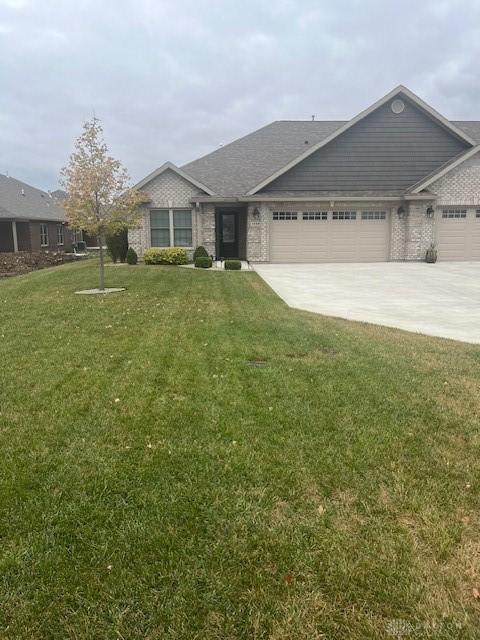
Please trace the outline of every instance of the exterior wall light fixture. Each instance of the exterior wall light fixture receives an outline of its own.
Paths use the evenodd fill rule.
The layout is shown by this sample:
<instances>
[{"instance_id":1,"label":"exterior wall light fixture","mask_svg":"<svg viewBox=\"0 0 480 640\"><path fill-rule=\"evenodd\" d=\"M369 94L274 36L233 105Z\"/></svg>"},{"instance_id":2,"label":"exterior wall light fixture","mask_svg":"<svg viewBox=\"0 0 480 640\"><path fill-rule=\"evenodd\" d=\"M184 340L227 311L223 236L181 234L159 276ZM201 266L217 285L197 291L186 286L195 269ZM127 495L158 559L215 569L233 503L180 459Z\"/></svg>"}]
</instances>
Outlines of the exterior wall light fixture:
<instances>
[{"instance_id":1,"label":"exterior wall light fixture","mask_svg":"<svg viewBox=\"0 0 480 640\"><path fill-rule=\"evenodd\" d=\"M260 212L258 208L256 207L255 207L252 212L253 217L256 221L257 220L260 218Z\"/></svg>"},{"instance_id":2,"label":"exterior wall light fixture","mask_svg":"<svg viewBox=\"0 0 480 640\"><path fill-rule=\"evenodd\" d=\"M406 211L404 207L403 206L399 206L397 210L397 214L399 218L400 219L402 220L406 218Z\"/></svg>"},{"instance_id":3,"label":"exterior wall light fixture","mask_svg":"<svg viewBox=\"0 0 480 640\"><path fill-rule=\"evenodd\" d=\"M434 217L434 210L432 206L428 206L428 207L426 210L426 217L430 219Z\"/></svg>"}]
</instances>

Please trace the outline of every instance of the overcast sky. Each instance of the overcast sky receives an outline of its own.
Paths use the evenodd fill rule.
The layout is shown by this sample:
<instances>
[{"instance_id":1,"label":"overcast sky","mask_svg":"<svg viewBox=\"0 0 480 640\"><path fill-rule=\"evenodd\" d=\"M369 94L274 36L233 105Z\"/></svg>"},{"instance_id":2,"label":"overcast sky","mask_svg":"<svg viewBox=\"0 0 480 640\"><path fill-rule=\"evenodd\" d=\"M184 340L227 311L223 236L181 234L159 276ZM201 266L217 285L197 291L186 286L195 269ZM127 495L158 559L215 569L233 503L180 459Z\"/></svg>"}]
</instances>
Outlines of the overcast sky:
<instances>
[{"instance_id":1,"label":"overcast sky","mask_svg":"<svg viewBox=\"0 0 480 640\"><path fill-rule=\"evenodd\" d=\"M465 0L207 0L0 0L0 170L43 189L56 189L59 170L66 163L82 121L96 114L102 121L110 152L126 165L134 182L167 160L180 165L274 120L295 119L348 119L399 84L405 84L450 119L480 119L480 0Z\"/></svg>"}]
</instances>

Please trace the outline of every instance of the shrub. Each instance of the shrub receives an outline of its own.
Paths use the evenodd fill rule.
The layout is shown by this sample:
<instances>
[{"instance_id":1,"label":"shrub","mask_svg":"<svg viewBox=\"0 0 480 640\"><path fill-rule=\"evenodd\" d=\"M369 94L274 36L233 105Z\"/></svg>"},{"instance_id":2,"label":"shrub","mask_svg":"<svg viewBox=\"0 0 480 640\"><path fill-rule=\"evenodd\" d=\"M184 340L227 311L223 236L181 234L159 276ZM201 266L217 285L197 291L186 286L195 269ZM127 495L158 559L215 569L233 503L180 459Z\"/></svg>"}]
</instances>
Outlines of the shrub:
<instances>
[{"instance_id":1,"label":"shrub","mask_svg":"<svg viewBox=\"0 0 480 640\"><path fill-rule=\"evenodd\" d=\"M195 250L193 254L193 260L195 261L197 258L202 257L209 257L209 255L206 249L202 246L198 246Z\"/></svg>"},{"instance_id":2,"label":"shrub","mask_svg":"<svg viewBox=\"0 0 480 640\"><path fill-rule=\"evenodd\" d=\"M188 257L186 249L179 247L171 247L163 249L157 248L151 248L146 250L144 254L144 260L145 264L176 265L180 265L187 264L188 260Z\"/></svg>"},{"instance_id":3,"label":"shrub","mask_svg":"<svg viewBox=\"0 0 480 640\"><path fill-rule=\"evenodd\" d=\"M239 260L225 260L224 265L225 270L240 270L241 268L241 261Z\"/></svg>"},{"instance_id":4,"label":"shrub","mask_svg":"<svg viewBox=\"0 0 480 640\"><path fill-rule=\"evenodd\" d=\"M138 257L136 251L132 248L134 247L129 247L127 252L126 259L128 264L131 265L136 265L138 261Z\"/></svg>"},{"instance_id":5,"label":"shrub","mask_svg":"<svg viewBox=\"0 0 480 640\"><path fill-rule=\"evenodd\" d=\"M128 232L127 227L113 234L109 234L106 239L107 249L114 263L116 263L119 259L121 263L125 262L128 247Z\"/></svg>"},{"instance_id":6,"label":"shrub","mask_svg":"<svg viewBox=\"0 0 480 640\"><path fill-rule=\"evenodd\" d=\"M143 258L145 264L161 264L162 249L154 248L150 248L145 250Z\"/></svg>"},{"instance_id":7,"label":"shrub","mask_svg":"<svg viewBox=\"0 0 480 640\"><path fill-rule=\"evenodd\" d=\"M212 260L210 257L206 256L200 256L195 259L194 263L196 268L211 268L212 266Z\"/></svg>"}]
</instances>

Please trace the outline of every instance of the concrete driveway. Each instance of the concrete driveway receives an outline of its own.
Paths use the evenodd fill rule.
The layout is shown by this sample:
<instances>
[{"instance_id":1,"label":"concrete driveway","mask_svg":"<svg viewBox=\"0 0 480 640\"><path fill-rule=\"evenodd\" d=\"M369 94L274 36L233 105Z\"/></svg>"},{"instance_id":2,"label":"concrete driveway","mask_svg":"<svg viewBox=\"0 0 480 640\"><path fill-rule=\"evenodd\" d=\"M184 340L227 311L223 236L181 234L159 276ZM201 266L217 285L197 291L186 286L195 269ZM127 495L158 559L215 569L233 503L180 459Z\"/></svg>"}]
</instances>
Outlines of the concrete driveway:
<instances>
[{"instance_id":1,"label":"concrete driveway","mask_svg":"<svg viewBox=\"0 0 480 640\"><path fill-rule=\"evenodd\" d=\"M289 306L326 315L394 327L410 331L480 344L480 262L429 264L423 263L328 264L256 264L255 270Z\"/></svg>"}]
</instances>

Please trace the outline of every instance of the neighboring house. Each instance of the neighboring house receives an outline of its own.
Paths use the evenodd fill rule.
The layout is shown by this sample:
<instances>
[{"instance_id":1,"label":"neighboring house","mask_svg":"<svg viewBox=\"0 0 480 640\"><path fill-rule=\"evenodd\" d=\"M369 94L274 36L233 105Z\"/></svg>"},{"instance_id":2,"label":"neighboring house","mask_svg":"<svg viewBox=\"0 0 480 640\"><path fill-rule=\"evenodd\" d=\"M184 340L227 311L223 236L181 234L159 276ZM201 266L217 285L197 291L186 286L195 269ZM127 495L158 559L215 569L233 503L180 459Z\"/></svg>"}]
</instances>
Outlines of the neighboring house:
<instances>
[{"instance_id":1,"label":"neighboring house","mask_svg":"<svg viewBox=\"0 0 480 640\"><path fill-rule=\"evenodd\" d=\"M98 237L89 235L86 231L82 230L78 230L72 229L72 240L73 244L77 244L79 242L84 242L86 247L89 249L98 249ZM56 190L49 193L57 203L57 204L61 205L67 196L67 193L61 189Z\"/></svg>"},{"instance_id":2,"label":"neighboring house","mask_svg":"<svg viewBox=\"0 0 480 640\"><path fill-rule=\"evenodd\" d=\"M72 247L72 232L66 225L64 211L52 195L31 186L14 178L0 174L0 252L35 251L70 251Z\"/></svg>"},{"instance_id":3,"label":"neighboring house","mask_svg":"<svg viewBox=\"0 0 480 640\"><path fill-rule=\"evenodd\" d=\"M480 260L480 121L449 121L405 87L400 86L349 121L277 121L179 168L168 161L136 185L151 199L143 208L142 226L129 232L129 242L141 256L147 247L179 245L190 249L203 244L217 258L233 257L259 262L357 262L423 260L430 243L437 244L439 260Z\"/></svg>"}]
</instances>

